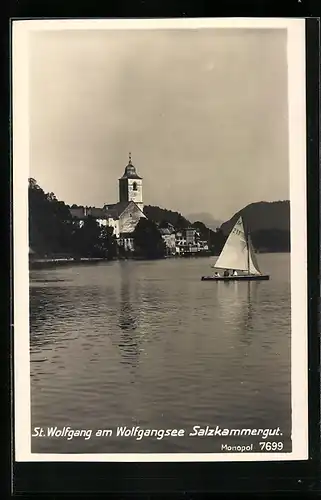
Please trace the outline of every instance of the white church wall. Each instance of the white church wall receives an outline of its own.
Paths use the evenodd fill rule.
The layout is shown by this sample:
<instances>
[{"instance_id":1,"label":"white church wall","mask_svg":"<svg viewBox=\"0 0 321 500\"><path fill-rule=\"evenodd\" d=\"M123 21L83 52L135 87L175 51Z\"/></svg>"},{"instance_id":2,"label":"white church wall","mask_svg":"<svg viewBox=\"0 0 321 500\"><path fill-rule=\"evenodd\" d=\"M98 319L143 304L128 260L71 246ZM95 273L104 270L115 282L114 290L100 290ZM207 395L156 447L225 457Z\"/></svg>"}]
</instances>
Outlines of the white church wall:
<instances>
[{"instance_id":1,"label":"white church wall","mask_svg":"<svg viewBox=\"0 0 321 500\"><path fill-rule=\"evenodd\" d=\"M138 205L141 210L143 210L143 201L142 184L142 180L140 179L128 179L128 188L127 186L128 192L128 199L129 201L133 201Z\"/></svg>"},{"instance_id":2,"label":"white church wall","mask_svg":"<svg viewBox=\"0 0 321 500\"><path fill-rule=\"evenodd\" d=\"M130 204L125 210L121 216L120 215L119 224L119 229L120 233L132 233L135 229L141 217L142 218L146 218L144 214L142 212L135 204Z\"/></svg>"}]
</instances>

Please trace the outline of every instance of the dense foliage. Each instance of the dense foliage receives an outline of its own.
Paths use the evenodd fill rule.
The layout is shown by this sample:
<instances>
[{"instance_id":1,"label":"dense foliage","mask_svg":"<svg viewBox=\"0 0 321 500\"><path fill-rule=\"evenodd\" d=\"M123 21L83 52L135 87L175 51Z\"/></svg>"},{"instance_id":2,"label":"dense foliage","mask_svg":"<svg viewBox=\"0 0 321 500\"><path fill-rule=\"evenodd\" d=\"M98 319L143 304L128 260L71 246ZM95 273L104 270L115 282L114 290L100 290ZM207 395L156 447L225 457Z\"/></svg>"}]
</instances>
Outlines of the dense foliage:
<instances>
[{"instance_id":1,"label":"dense foliage","mask_svg":"<svg viewBox=\"0 0 321 500\"><path fill-rule=\"evenodd\" d=\"M72 221L68 207L62 202L57 200L53 193L45 193L40 187L34 179L29 179L29 245L38 255L63 254L61 253L69 254L72 250L72 238L73 228Z\"/></svg>"},{"instance_id":2,"label":"dense foliage","mask_svg":"<svg viewBox=\"0 0 321 500\"><path fill-rule=\"evenodd\" d=\"M166 252L166 246L163 240L160 232L157 226L153 221L143 218L141 218L136 227L133 234L135 253L143 258L150 259L161 258L165 256Z\"/></svg>"},{"instance_id":3,"label":"dense foliage","mask_svg":"<svg viewBox=\"0 0 321 500\"><path fill-rule=\"evenodd\" d=\"M290 231L281 230L277 229L268 229L266 230L258 230L251 233L251 238L255 249L263 253L266 252L272 253L273 252L290 252Z\"/></svg>"},{"instance_id":4,"label":"dense foliage","mask_svg":"<svg viewBox=\"0 0 321 500\"><path fill-rule=\"evenodd\" d=\"M166 253L166 248L159 229L168 227L176 231L191 227L197 229L200 239L208 242L209 252L213 255L219 255L223 247L229 232L239 216L243 216L245 227L250 229L254 247L261 252L290 252L290 207L288 201L270 203L262 202L249 205L237 213L228 221L215 231L207 227L203 222L199 221L192 224L179 213L153 206L145 206L144 212L148 219L141 219L133 233L135 253L136 256L150 259L163 257ZM127 252L117 244L112 228L99 226L94 218L87 217L82 227L71 216L68 205L57 199L54 193L45 193L34 179L29 179L29 246L38 257L46 256L101 257L111 259L118 256L123 258Z\"/></svg>"},{"instance_id":5,"label":"dense foliage","mask_svg":"<svg viewBox=\"0 0 321 500\"><path fill-rule=\"evenodd\" d=\"M221 228L224 234L228 234L240 216L242 216L245 224L250 229L251 233L255 231L276 230L290 232L290 203L287 199L286 201L266 202L261 202L251 203L233 215L230 220L221 225Z\"/></svg>"},{"instance_id":6,"label":"dense foliage","mask_svg":"<svg viewBox=\"0 0 321 500\"><path fill-rule=\"evenodd\" d=\"M99 227L95 219L89 216L84 222L82 227L75 226L73 233L73 241L74 245L73 250L73 254L79 257L94 257L107 258L111 259L116 257L118 246L115 238L113 235L113 229L109 227Z\"/></svg>"},{"instance_id":7,"label":"dense foliage","mask_svg":"<svg viewBox=\"0 0 321 500\"><path fill-rule=\"evenodd\" d=\"M191 225L190 221L183 217L180 213L165 209L155 206L146 205L144 208L144 213L148 219L158 224L163 224L161 223L167 222L171 224L177 230L181 229L185 229Z\"/></svg>"},{"instance_id":8,"label":"dense foliage","mask_svg":"<svg viewBox=\"0 0 321 500\"><path fill-rule=\"evenodd\" d=\"M68 256L81 257L99 257L112 258L116 255L117 249L117 245L114 237L112 233L112 228L100 228L94 219L88 218L82 227L72 219L68 206L63 201L58 201L53 193L45 193L40 187L34 179L29 179L29 246L38 257L64 257Z\"/></svg>"},{"instance_id":9,"label":"dense foliage","mask_svg":"<svg viewBox=\"0 0 321 500\"><path fill-rule=\"evenodd\" d=\"M226 238L223 233L221 229L214 230L210 229L203 223L199 221L197 221L191 225L198 231L198 232L202 240L208 241L209 250L212 255L219 255L224 245Z\"/></svg>"},{"instance_id":10,"label":"dense foliage","mask_svg":"<svg viewBox=\"0 0 321 500\"><path fill-rule=\"evenodd\" d=\"M225 240L228 234L239 217L243 217L244 224L246 231L250 231L254 248L260 252L290 252L290 203L288 199L284 201L268 202L261 202L253 203L248 205L238 212L228 221L223 224L220 229L224 235Z\"/></svg>"},{"instance_id":11,"label":"dense foliage","mask_svg":"<svg viewBox=\"0 0 321 500\"><path fill-rule=\"evenodd\" d=\"M178 212L175 212L154 206L144 206L144 213L149 219L157 224L159 228L165 228L171 226L177 231L187 229L185 228L192 227L197 229L201 240L208 241L209 245L209 250L212 255L218 255L220 252L225 242L225 237L220 229L214 231L208 228L204 223L197 221L192 224Z\"/></svg>"}]
</instances>

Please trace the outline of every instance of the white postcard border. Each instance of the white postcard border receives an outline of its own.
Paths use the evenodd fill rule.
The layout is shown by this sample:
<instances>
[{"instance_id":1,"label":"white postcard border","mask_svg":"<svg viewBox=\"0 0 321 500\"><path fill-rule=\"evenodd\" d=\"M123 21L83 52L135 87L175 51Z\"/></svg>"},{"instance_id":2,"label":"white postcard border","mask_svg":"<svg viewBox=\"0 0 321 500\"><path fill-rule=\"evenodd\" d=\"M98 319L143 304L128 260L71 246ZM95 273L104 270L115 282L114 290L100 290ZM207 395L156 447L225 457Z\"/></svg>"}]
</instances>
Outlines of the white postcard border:
<instances>
[{"instance_id":1,"label":"white postcard border","mask_svg":"<svg viewBox=\"0 0 321 500\"><path fill-rule=\"evenodd\" d=\"M207 462L304 460L308 458L308 421L307 292L306 159L305 55L305 19L270 19L255 18L247 19L234 18L220 19L191 19L102 20L12 20L12 101L13 147L13 270L14 278L13 289L14 311L14 404L15 416L14 433L16 461L32 462L37 461L82 461L143 462L147 461L188 462ZM40 30L123 29L202 29L207 28L224 28L287 29L289 130L290 197L291 223L291 356L292 412L292 453L259 453L127 454L31 454L29 319L28 208L29 142L28 132L29 120L28 36L30 31Z\"/></svg>"}]
</instances>

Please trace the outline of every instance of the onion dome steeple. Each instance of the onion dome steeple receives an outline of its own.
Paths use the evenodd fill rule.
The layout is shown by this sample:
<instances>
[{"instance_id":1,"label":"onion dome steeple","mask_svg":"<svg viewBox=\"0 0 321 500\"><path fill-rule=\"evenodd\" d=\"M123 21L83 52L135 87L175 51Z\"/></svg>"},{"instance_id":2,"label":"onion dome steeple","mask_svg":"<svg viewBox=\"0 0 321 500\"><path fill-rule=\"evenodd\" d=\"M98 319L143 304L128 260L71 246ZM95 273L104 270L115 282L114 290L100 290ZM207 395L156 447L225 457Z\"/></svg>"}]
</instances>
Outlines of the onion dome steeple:
<instances>
[{"instance_id":1,"label":"onion dome steeple","mask_svg":"<svg viewBox=\"0 0 321 500\"><path fill-rule=\"evenodd\" d=\"M124 173L122 177L122 178L133 179L140 179L142 178L138 176L135 166L132 163L131 157L131 153L129 153L129 158L127 166L126 165Z\"/></svg>"}]
</instances>

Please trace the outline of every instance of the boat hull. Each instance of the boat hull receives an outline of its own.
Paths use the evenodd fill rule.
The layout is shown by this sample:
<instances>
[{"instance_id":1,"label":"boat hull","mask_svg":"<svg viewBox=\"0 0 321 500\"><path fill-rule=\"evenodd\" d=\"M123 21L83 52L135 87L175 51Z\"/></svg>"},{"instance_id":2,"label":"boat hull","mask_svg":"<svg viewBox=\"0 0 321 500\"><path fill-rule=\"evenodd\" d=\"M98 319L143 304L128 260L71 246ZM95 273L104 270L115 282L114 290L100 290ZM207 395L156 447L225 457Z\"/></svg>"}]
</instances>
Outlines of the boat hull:
<instances>
[{"instance_id":1,"label":"boat hull","mask_svg":"<svg viewBox=\"0 0 321 500\"><path fill-rule=\"evenodd\" d=\"M221 276L218 277L214 276L202 276L201 279L203 281L223 281L227 282L232 281L257 281L268 280L270 279L269 275L240 275L236 276L225 276L227 277Z\"/></svg>"}]
</instances>

